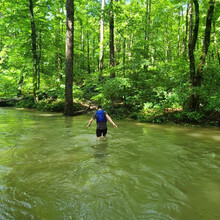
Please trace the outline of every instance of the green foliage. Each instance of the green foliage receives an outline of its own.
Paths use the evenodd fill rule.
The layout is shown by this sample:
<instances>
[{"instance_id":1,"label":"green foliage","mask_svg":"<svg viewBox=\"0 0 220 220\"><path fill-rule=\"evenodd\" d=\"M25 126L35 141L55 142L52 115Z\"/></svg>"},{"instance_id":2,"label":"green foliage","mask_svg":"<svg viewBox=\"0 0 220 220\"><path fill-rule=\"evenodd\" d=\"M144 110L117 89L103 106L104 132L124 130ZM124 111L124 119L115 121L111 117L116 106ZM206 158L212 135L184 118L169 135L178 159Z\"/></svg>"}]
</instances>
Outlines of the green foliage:
<instances>
[{"instance_id":1,"label":"green foliage","mask_svg":"<svg viewBox=\"0 0 220 220\"><path fill-rule=\"evenodd\" d=\"M143 110L146 111L151 108L153 107L153 103L149 102L150 103L144 103L144 105Z\"/></svg>"},{"instance_id":2,"label":"green foliage","mask_svg":"<svg viewBox=\"0 0 220 220\"><path fill-rule=\"evenodd\" d=\"M123 119L127 117L129 117L130 112L131 113L129 108L128 108L122 104L105 104L103 107L107 113L111 115L111 117L118 119Z\"/></svg>"},{"instance_id":3,"label":"green foliage","mask_svg":"<svg viewBox=\"0 0 220 220\"><path fill-rule=\"evenodd\" d=\"M64 110L65 103L64 100L56 99L58 100L41 100L36 103L36 106L38 110L46 111L59 112L63 112Z\"/></svg>"},{"instance_id":4,"label":"green foliage","mask_svg":"<svg viewBox=\"0 0 220 220\"><path fill-rule=\"evenodd\" d=\"M109 61L109 5L107 0L105 9L104 64L103 72L99 73L99 44L101 5L99 0L90 1L75 1L74 46L74 73L73 96L74 100L89 101L96 104L100 103L104 105L108 112L117 117L130 116L142 121L162 123L172 120L178 122L185 121L193 121L197 123L207 117L207 111L215 119L220 110L220 71L215 40L211 41L208 55L206 60L207 64L204 68L202 86L197 88L190 88L190 81L189 64L187 52L188 36L186 40L186 20L187 1L173 0L162 0L151 4L151 10L147 18L146 1L113 1L113 8L115 20L114 24L115 66L110 68ZM65 79L65 1L40 0L34 3L34 15L36 32L38 64L38 68L40 76L40 87L37 92L38 102L33 102L33 97L28 97L15 105L22 107L36 107L41 110L48 111L62 111L64 107ZM33 59L31 39L31 31L29 11L29 5L26 0L14 1L8 1L2 0L0 4L0 34L1 38L0 45L0 97L10 98L16 96L21 88L22 96L27 96L33 92ZM200 24L195 56L197 66L201 52L208 6L208 1L200 1ZM166 109L181 109L188 100L189 96L196 92L200 97L200 111L196 113L181 111L165 115ZM218 18L220 14L219 3L216 4L214 19L216 26L216 43L220 43L220 37L218 33L220 22ZM110 78L110 74L114 72L116 78ZM183 49L186 45L185 55ZM74 103L75 109L79 108Z\"/></svg>"},{"instance_id":5,"label":"green foliage","mask_svg":"<svg viewBox=\"0 0 220 220\"><path fill-rule=\"evenodd\" d=\"M36 93L38 97L39 100L46 99L58 99L56 98L60 95L63 95L63 90L61 94L60 91L55 89L56 88L51 88L53 89L46 89L38 90Z\"/></svg>"},{"instance_id":6,"label":"green foliage","mask_svg":"<svg viewBox=\"0 0 220 220\"><path fill-rule=\"evenodd\" d=\"M1 71L0 78L0 97L11 97L15 96L17 92L16 80L17 79L11 76L12 73L4 70L3 70L0 65L0 73Z\"/></svg>"},{"instance_id":7,"label":"green foliage","mask_svg":"<svg viewBox=\"0 0 220 220\"><path fill-rule=\"evenodd\" d=\"M83 99L83 92L80 87L81 86L77 86L75 83L73 86L73 98L80 100Z\"/></svg>"},{"instance_id":8,"label":"green foliage","mask_svg":"<svg viewBox=\"0 0 220 220\"><path fill-rule=\"evenodd\" d=\"M34 97L33 95L29 95L29 96L18 102L17 102L15 106L19 108L36 108L36 103L34 101Z\"/></svg>"},{"instance_id":9,"label":"green foliage","mask_svg":"<svg viewBox=\"0 0 220 220\"><path fill-rule=\"evenodd\" d=\"M209 112L220 112L220 66L218 65L210 65L204 69L204 80L201 88L200 95L201 102L204 107L204 111L205 110Z\"/></svg>"},{"instance_id":10,"label":"green foliage","mask_svg":"<svg viewBox=\"0 0 220 220\"><path fill-rule=\"evenodd\" d=\"M128 80L122 77L116 77L118 78L114 78L107 80L103 86L103 89L102 89L104 97L108 100L109 103L114 102L119 102L123 101L123 97L125 96L125 88L129 87L129 83Z\"/></svg>"},{"instance_id":11,"label":"green foliage","mask_svg":"<svg viewBox=\"0 0 220 220\"><path fill-rule=\"evenodd\" d=\"M100 87L101 89L101 84L98 79L98 73L95 73L95 74L84 80L83 85L82 83L81 89L83 93L83 97L86 99L91 99L94 95L98 94Z\"/></svg>"},{"instance_id":12,"label":"green foliage","mask_svg":"<svg viewBox=\"0 0 220 220\"><path fill-rule=\"evenodd\" d=\"M13 101L10 103L8 103L8 106L15 106L18 108L36 108L41 111L59 112L63 112L64 110L65 102L64 100L59 98L55 99L49 98L42 99L36 102L34 102L34 98L31 94L31 96L29 96L16 103ZM77 111L82 109L82 107L80 103L74 103L73 106L74 111Z\"/></svg>"},{"instance_id":13,"label":"green foliage","mask_svg":"<svg viewBox=\"0 0 220 220\"><path fill-rule=\"evenodd\" d=\"M92 100L96 103L99 103L103 105L107 103L108 102L105 97L102 93L99 93L99 94L92 97L91 100Z\"/></svg>"},{"instance_id":14,"label":"green foliage","mask_svg":"<svg viewBox=\"0 0 220 220\"><path fill-rule=\"evenodd\" d=\"M194 112L180 111L176 111L168 113L162 112L156 112L155 114L155 110L151 110L153 111L149 112L150 113L140 112L135 115L134 114L134 118L142 122L157 123L159 124L164 123L174 123L172 122L179 124L197 124L208 122L208 121L205 114L201 112Z\"/></svg>"}]
</instances>

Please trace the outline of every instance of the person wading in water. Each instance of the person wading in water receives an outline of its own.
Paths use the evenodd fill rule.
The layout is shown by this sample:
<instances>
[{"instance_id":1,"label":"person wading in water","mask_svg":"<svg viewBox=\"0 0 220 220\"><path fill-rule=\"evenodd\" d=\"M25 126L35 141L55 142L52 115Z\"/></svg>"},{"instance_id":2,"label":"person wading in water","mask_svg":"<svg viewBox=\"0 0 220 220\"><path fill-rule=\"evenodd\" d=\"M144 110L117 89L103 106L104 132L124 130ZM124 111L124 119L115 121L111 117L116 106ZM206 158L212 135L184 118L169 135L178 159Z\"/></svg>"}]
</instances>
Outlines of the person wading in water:
<instances>
[{"instance_id":1,"label":"person wading in water","mask_svg":"<svg viewBox=\"0 0 220 220\"><path fill-rule=\"evenodd\" d=\"M98 140L100 140L101 136L102 134L104 138L106 138L107 130L107 120L111 122L112 125L116 128L117 128L117 126L112 120L110 116L103 110L101 105L98 105L98 110L90 120L87 126L87 128L90 127L91 124L94 119L96 119L97 125L96 133L97 139Z\"/></svg>"}]
</instances>

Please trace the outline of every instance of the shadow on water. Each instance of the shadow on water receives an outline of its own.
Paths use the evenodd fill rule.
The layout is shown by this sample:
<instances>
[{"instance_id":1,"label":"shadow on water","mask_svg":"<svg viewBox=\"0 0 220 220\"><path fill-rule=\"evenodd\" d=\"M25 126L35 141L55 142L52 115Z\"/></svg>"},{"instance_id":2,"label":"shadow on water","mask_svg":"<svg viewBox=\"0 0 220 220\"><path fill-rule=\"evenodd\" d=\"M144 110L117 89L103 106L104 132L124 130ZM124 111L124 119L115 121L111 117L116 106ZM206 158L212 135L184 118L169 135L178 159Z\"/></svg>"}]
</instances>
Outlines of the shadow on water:
<instances>
[{"instance_id":1,"label":"shadow on water","mask_svg":"<svg viewBox=\"0 0 220 220\"><path fill-rule=\"evenodd\" d=\"M107 139L106 140L102 140L102 139L98 141L97 140L97 144L92 146L93 151L94 150L93 154L95 159L96 159L96 162L99 162L104 160L108 155L107 148L109 147L109 143Z\"/></svg>"}]
</instances>

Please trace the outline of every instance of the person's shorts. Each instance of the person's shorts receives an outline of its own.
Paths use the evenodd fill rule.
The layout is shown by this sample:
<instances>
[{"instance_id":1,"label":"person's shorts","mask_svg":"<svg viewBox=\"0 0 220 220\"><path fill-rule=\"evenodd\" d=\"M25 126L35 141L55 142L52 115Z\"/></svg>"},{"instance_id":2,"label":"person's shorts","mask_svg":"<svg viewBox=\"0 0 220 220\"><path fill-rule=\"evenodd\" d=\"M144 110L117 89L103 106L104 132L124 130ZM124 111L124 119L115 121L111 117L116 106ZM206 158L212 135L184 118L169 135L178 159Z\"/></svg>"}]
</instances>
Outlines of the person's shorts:
<instances>
[{"instance_id":1,"label":"person's shorts","mask_svg":"<svg viewBox=\"0 0 220 220\"><path fill-rule=\"evenodd\" d=\"M104 137L107 133L107 128L102 130L97 129L96 132L97 137L101 137L102 133Z\"/></svg>"}]
</instances>

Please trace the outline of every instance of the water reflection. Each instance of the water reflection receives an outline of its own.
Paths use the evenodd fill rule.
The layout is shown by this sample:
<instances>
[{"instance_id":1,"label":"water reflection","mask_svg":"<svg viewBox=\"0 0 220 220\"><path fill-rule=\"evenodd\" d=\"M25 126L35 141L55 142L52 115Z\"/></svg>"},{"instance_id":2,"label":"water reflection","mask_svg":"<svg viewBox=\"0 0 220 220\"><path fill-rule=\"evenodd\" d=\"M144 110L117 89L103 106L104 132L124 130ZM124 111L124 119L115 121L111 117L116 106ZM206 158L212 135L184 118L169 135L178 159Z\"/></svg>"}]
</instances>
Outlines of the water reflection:
<instances>
[{"instance_id":1,"label":"water reflection","mask_svg":"<svg viewBox=\"0 0 220 220\"><path fill-rule=\"evenodd\" d=\"M72 117L64 117L65 127L68 128L72 128L73 119L75 118Z\"/></svg>"},{"instance_id":2,"label":"water reflection","mask_svg":"<svg viewBox=\"0 0 220 220\"><path fill-rule=\"evenodd\" d=\"M73 132L72 128L73 126L72 127L73 121L73 117L64 117L65 127L66 134L66 138L70 138L68 137L72 136Z\"/></svg>"},{"instance_id":3,"label":"water reflection","mask_svg":"<svg viewBox=\"0 0 220 220\"><path fill-rule=\"evenodd\" d=\"M103 161L104 158L108 156L107 147L108 149L109 145L108 139L104 140L100 139L102 140L97 141L97 144L93 146L92 147L94 151L93 153L94 157L96 159L96 163L97 162Z\"/></svg>"}]
</instances>

